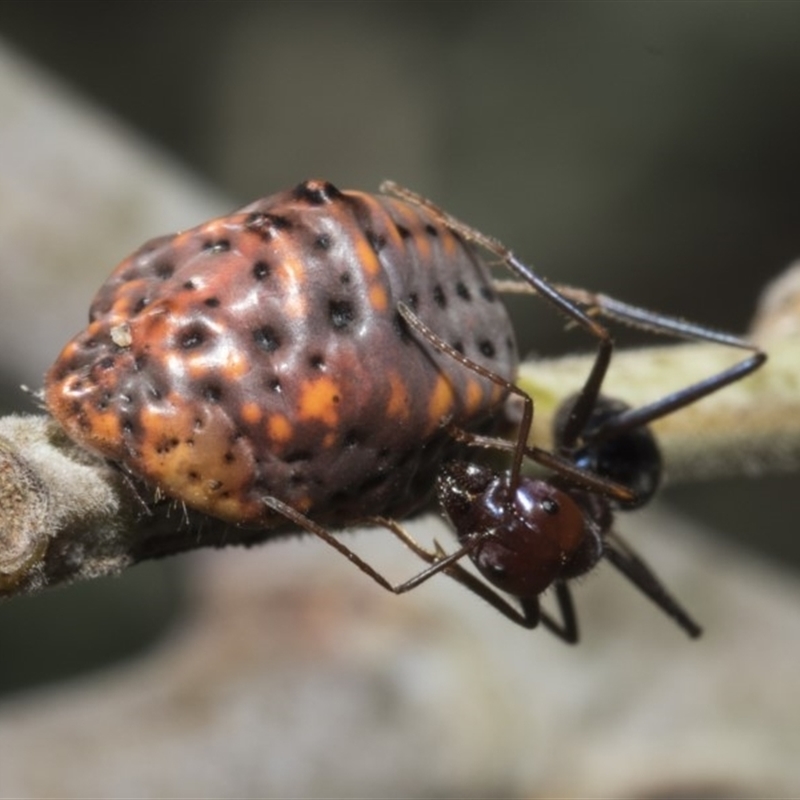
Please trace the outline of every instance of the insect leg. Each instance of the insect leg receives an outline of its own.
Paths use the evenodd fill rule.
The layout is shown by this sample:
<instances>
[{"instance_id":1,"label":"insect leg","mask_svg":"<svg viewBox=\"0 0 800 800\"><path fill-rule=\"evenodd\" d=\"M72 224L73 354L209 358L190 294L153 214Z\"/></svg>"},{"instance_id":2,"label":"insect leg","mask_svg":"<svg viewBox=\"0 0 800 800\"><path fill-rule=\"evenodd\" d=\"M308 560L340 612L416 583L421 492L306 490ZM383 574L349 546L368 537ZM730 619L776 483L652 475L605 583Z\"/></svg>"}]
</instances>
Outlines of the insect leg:
<instances>
[{"instance_id":1,"label":"insect leg","mask_svg":"<svg viewBox=\"0 0 800 800\"><path fill-rule=\"evenodd\" d=\"M603 556L666 614L672 618L691 638L698 638L703 631L666 589L645 562L636 555L627 544L616 535L610 532L605 537Z\"/></svg>"},{"instance_id":2,"label":"insect leg","mask_svg":"<svg viewBox=\"0 0 800 800\"><path fill-rule=\"evenodd\" d=\"M384 526L400 538L415 552L432 565L402 584L394 585L378 571L339 540L329 531L300 512L275 497L267 496L261 499L267 507L280 514L303 530L318 537L343 555L360 570L385 589L395 594L401 594L416 587L441 571L447 571L450 566L465 556L487 537L483 535L476 535L455 552L440 559L436 555L431 560L431 555L420 546L398 525L392 521L379 517L368 520Z\"/></svg>"}]
</instances>

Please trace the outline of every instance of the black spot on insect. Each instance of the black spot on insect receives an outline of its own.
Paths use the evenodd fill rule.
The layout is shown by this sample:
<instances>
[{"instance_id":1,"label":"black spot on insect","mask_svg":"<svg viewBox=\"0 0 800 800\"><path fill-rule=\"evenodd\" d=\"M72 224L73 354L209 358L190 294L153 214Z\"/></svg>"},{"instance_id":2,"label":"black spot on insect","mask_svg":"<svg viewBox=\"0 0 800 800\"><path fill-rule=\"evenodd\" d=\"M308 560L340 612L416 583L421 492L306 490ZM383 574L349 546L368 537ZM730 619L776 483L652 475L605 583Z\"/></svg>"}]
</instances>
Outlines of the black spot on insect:
<instances>
[{"instance_id":1,"label":"black spot on insect","mask_svg":"<svg viewBox=\"0 0 800 800\"><path fill-rule=\"evenodd\" d=\"M281 340L278 334L272 326L263 326L253 331L253 340L258 347L265 352L272 353L276 351L281 345Z\"/></svg>"},{"instance_id":2,"label":"black spot on insect","mask_svg":"<svg viewBox=\"0 0 800 800\"><path fill-rule=\"evenodd\" d=\"M115 358L112 356L106 356L99 361L98 364L99 369L104 370L110 369L114 366L115 362Z\"/></svg>"},{"instance_id":3,"label":"black spot on insect","mask_svg":"<svg viewBox=\"0 0 800 800\"><path fill-rule=\"evenodd\" d=\"M179 347L184 350L190 350L195 349L203 345L206 340L206 331L200 327L195 325L187 328L180 332L178 338Z\"/></svg>"},{"instance_id":4,"label":"black spot on insect","mask_svg":"<svg viewBox=\"0 0 800 800\"><path fill-rule=\"evenodd\" d=\"M462 281L458 281L455 286L457 295L461 298L466 301L471 301L472 297L471 293L468 287Z\"/></svg>"},{"instance_id":5,"label":"black spot on insect","mask_svg":"<svg viewBox=\"0 0 800 800\"><path fill-rule=\"evenodd\" d=\"M494 345L491 341L485 339L478 342L478 348L482 355L488 358L494 358L496 354L496 349Z\"/></svg>"},{"instance_id":6,"label":"black spot on insect","mask_svg":"<svg viewBox=\"0 0 800 800\"><path fill-rule=\"evenodd\" d=\"M130 418L124 418L122 424L122 430L125 434L129 435L133 434L135 428L133 420Z\"/></svg>"},{"instance_id":7,"label":"black spot on insect","mask_svg":"<svg viewBox=\"0 0 800 800\"><path fill-rule=\"evenodd\" d=\"M220 300L216 297L209 297L204 300L204 304L208 307L215 308L220 306Z\"/></svg>"},{"instance_id":8,"label":"black spot on insect","mask_svg":"<svg viewBox=\"0 0 800 800\"><path fill-rule=\"evenodd\" d=\"M444 309L447 305L447 301L446 296L441 285L437 283L433 288L432 294L435 304L440 308Z\"/></svg>"},{"instance_id":9,"label":"black spot on insect","mask_svg":"<svg viewBox=\"0 0 800 800\"><path fill-rule=\"evenodd\" d=\"M434 226L430 224L425 224L425 230L428 235L435 238L439 236L439 232Z\"/></svg>"},{"instance_id":10,"label":"black spot on insect","mask_svg":"<svg viewBox=\"0 0 800 800\"><path fill-rule=\"evenodd\" d=\"M141 371L147 363L147 356L143 354L136 356L133 362L133 367L134 371Z\"/></svg>"},{"instance_id":11,"label":"black spot on insect","mask_svg":"<svg viewBox=\"0 0 800 800\"><path fill-rule=\"evenodd\" d=\"M148 297L142 297L137 300L132 309L134 314L140 313L148 304Z\"/></svg>"},{"instance_id":12,"label":"black spot on insect","mask_svg":"<svg viewBox=\"0 0 800 800\"><path fill-rule=\"evenodd\" d=\"M465 351L463 343L459 340L454 342L453 341L452 346L454 350L463 355Z\"/></svg>"},{"instance_id":13,"label":"black spot on insect","mask_svg":"<svg viewBox=\"0 0 800 800\"><path fill-rule=\"evenodd\" d=\"M223 394L221 386L215 383L212 384L206 384L202 390L202 396L205 401L212 403L219 403Z\"/></svg>"},{"instance_id":14,"label":"black spot on insect","mask_svg":"<svg viewBox=\"0 0 800 800\"><path fill-rule=\"evenodd\" d=\"M319 354L315 354L309 358L309 365L312 369L322 371L325 366L325 360L323 356Z\"/></svg>"},{"instance_id":15,"label":"black spot on insect","mask_svg":"<svg viewBox=\"0 0 800 800\"><path fill-rule=\"evenodd\" d=\"M260 281L266 279L270 275L271 269L267 263L261 260L259 260L253 265L252 272L255 279Z\"/></svg>"},{"instance_id":16,"label":"black spot on insect","mask_svg":"<svg viewBox=\"0 0 800 800\"><path fill-rule=\"evenodd\" d=\"M327 251L329 250L332 244L331 237L327 234L320 234L315 238L314 243L314 247L320 250Z\"/></svg>"},{"instance_id":17,"label":"black spot on insect","mask_svg":"<svg viewBox=\"0 0 800 800\"><path fill-rule=\"evenodd\" d=\"M197 471L193 470L189 470L187 474L188 477L191 481L196 482L200 480L200 475Z\"/></svg>"},{"instance_id":18,"label":"black spot on insect","mask_svg":"<svg viewBox=\"0 0 800 800\"><path fill-rule=\"evenodd\" d=\"M345 272L340 275L339 280L342 285L348 285L352 282L352 278L349 272Z\"/></svg>"},{"instance_id":19,"label":"black spot on insect","mask_svg":"<svg viewBox=\"0 0 800 800\"><path fill-rule=\"evenodd\" d=\"M197 287L196 286L193 280L187 280L182 284L183 289L188 290L193 290Z\"/></svg>"},{"instance_id":20,"label":"black spot on insect","mask_svg":"<svg viewBox=\"0 0 800 800\"><path fill-rule=\"evenodd\" d=\"M267 388L272 392L277 393L281 393L282 389L280 380L276 378L271 378L267 384Z\"/></svg>"},{"instance_id":21,"label":"black spot on insect","mask_svg":"<svg viewBox=\"0 0 800 800\"><path fill-rule=\"evenodd\" d=\"M175 268L173 264L169 262L163 261L157 263L154 267L154 273L160 280L167 280L174 274Z\"/></svg>"},{"instance_id":22,"label":"black spot on insect","mask_svg":"<svg viewBox=\"0 0 800 800\"><path fill-rule=\"evenodd\" d=\"M412 235L409 229L402 225L396 224L396 229L400 237L405 240L411 237Z\"/></svg>"},{"instance_id":23,"label":"black spot on insect","mask_svg":"<svg viewBox=\"0 0 800 800\"><path fill-rule=\"evenodd\" d=\"M359 446L362 441L361 435L356 430L352 430L347 431L342 442L344 448L350 450Z\"/></svg>"},{"instance_id":24,"label":"black spot on insect","mask_svg":"<svg viewBox=\"0 0 800 800\"><path fill-rule=\"evenodd\" d=\"M367 230L366 235L368 242L375 253L379 253L386 245L386 240L385 236L378 234L371 230Z\"/></svg>"},{"instance_id":25,"label":"black spot on insect","mask_svg":"<svg viewBox=\"0 0 800 800\"><path fill-rule=\"evenodd\" d=\"M489 302L494 302L496 299L496 295L493 289L489 286L484 284L485 285L481 285L479 292L483 299Z\"/></svg>"},{"instance_id":26,"label":"black spot on insect","mask_svg":"<svg viewBox=\"0 0 800 800\"><path fill-rule=\"evenodd\" d=\"M344 300L333 300L329 302L328 314L332 327L337 330L342 330L347 328L355 319L355 312L351 302Z\"/></svg>"},{"instance_id":27,"label":"black spot on insect","mask_svg":"<svg viewBox=\"0 0 800 800\"><path fill-rule=\"evenodd\" d=\"M223 459L226 464L230 464L234 462L236 460L234 454L230 451L228 451L224 454Z\"/></svg>"}]
</instances>

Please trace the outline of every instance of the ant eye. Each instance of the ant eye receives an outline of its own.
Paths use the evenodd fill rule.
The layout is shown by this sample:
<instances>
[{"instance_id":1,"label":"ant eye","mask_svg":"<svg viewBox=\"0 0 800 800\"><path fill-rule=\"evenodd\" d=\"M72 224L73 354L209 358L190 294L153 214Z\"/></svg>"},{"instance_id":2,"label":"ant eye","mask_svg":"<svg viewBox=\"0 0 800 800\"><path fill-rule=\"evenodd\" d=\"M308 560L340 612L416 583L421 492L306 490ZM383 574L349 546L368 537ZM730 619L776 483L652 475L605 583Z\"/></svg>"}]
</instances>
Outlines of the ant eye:
<instances>
[{"instance_id":1,"label":"ant eye","mask_svg":"<svg viewBox=\"0 0 800 800\"><path fill-rule=\"evenodd\" d=\"M496 562L489 562L481 565L485 572L490 572L493 578L500 579L506 574L506 568L503 564Z\"/></svg>"},{"instance_id":2,"label":"ant eye","mask_svg":"<svg viewBox=\"0 0 800 800\"><path fill-rule=\"evenodd\" d=\"M554 515L558 513L560 509L559 504L554 500L550 498L545 498L541 503L541 507L546 513L550 515Z\"/></svg>"}]
</instances>

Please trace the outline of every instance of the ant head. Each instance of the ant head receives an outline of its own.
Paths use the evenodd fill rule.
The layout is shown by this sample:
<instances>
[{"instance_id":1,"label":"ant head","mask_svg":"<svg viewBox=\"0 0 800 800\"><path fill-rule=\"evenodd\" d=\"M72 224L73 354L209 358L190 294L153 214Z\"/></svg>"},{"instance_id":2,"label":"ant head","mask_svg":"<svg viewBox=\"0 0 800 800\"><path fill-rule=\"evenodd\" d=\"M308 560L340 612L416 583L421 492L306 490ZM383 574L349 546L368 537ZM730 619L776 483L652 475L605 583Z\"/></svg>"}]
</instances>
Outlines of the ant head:
<instances>
[{"instance_id":1,"label":"ant head","mask_svg":"<svg viewBox=\"0 0 800 800\"><path fill-rule=\"evenodd\" d=\"M444 466L437 482L439 500L463 545L478 535L482 540L469 554L480 573L497 588L519 598L534 598L556 580L573 577L591 568L601 556L601 537L576 501L552 484L523 476L516 487L511 487L509 473L499 473L477 464L455 461Z\"/></svg>"},{"instance_id":2,"label":"ant head","mask_svg":"<svg viewBox=\"0 0 800 800\"><path fill-rule=\"evenodd\" d=\"M634 500L625 502L609 501L623 509L629 510L643 506L653 497L660 483L663 472L663 462L654 436L648 427L641 426L615 431L615 424L631 407L619 400L600 396L581 435L578 446L570 455L570 460L581 469L595 474L631 489L636 496ZM574 395L563 402L556 416L554 424L554 436L558 447L563 440L563 431L578 396Z\"/></svg>"}]
</instances>

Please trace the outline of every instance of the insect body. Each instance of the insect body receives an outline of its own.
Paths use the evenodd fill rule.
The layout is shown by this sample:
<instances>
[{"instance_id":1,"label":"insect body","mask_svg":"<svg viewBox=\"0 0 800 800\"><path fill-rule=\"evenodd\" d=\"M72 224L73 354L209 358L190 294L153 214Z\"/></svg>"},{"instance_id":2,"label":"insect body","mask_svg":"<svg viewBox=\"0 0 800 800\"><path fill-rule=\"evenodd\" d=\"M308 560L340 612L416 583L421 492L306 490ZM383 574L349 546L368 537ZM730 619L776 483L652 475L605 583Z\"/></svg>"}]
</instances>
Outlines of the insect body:
<instances>
[{"instance_id":1,"label":"insect body","mask_svg":"<svg viewBox=\"0 0 800 800\"><path fill-rule=\"evenodd\" d=\"M322 538L387 590L401 594L444 571L525 628L543 624L570 643L579 638L568 582L607 558L693 637L701 631L647 568L612 532L613 511L646 503L661 478L660 456L647 424L755 371L766 355L742 339L624 304L602 295L549 284L500 243L459 222L423 198L388 184L394 198L340 191L327 182L311 181L194 229L151 242L121 264L94 298L88 328L67 345L46 376L46 405L74 440L122 465L131 475L190 507L229 522L269 529L287 526ZM528 443L533 417L533 400L514 383L516 352L510 323L477 248L499 258L532 291L598 340L597 356L581 391L562 408L552 454ZM600 395L614 344L597 314L657 332L739 348L750 353L735 366L645 407L632 410ZM328 525L344 526L369 521L391 530L429 565L405 583L394 585L329 532ZM421 547L395 520L420 509L434 490L461 543L454 553ZM514 441L486 436L479 425L502 419L501 403L516 394L524 409ZM510 451L510 468L501 471L462 456L471 447ZM553 585L562 617L558 620L541 611L538 595ZM527 456L553 471L548 480L528 479L521 470ZM473 560L484 581L458 563L466 555Z\"/></svg>"},{"instance_id":2,"label":"insect body","mask_svg":"<svg viewBox=\"0 0 800 800\"><path fill-rule=\"evenodd\" d=\"M488 270L475 249L430 211L400 199L339 190L323 181L308 181L291 190L260 200L235 213L178 234L151 241L119 265L92 301L89 325L66 346L46 376L45 397L48 408L73 439L119 464L147 485L198 510L230 522L265 527L288 525L286 518L263 502L269 496L325 524L342 525L379 513L403 518L428 500L441 459L455 448L444 422L470 428L494 414L505 395L501 387L447 359L437 358L428 344L412 336L397 307L402 302L455 349L507 379L514 376L517 360L513 332L504 307L493 291Z\"/></svg>"}]
</instances>

